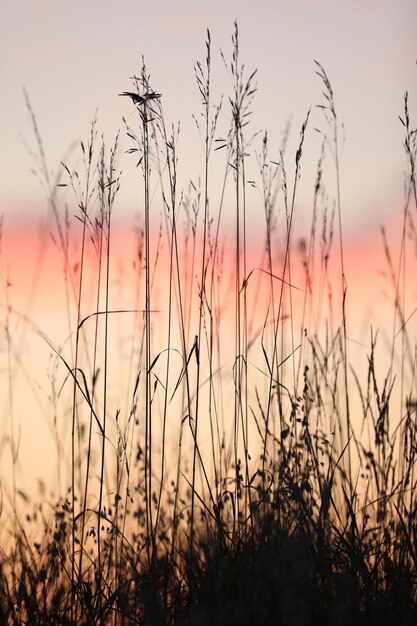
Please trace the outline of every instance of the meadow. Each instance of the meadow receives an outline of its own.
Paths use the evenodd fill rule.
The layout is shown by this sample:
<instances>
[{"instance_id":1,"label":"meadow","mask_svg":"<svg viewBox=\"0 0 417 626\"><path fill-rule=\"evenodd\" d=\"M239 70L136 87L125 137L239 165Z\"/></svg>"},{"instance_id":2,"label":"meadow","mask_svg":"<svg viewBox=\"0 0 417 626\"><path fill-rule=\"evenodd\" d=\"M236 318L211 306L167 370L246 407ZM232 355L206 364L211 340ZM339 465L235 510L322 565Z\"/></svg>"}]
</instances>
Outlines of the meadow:
<instances>
[{"instance_id":1,"label":"meadow","mask_svg":"<svg viewBox=\"0 0 417 626\"><path fill-rule=\"evenodd\" d=\"M126 155L120 153L120 135L110 144L98 133L98 119L93 119L90 135L80 145L77 169L64 162L53 177L46 162L41 132L29 96L26 101L33 128L36 172L46 188L50 231L59 264L66 333L56 343L48 329L18 313L7 296L1 307L9 419L0 452L9 459L9 476L1 485L0 622L13 625L166 625L278 624L289 625L414 624L417 616L416 377L413 273L415 269L417 189L416 180L417 136L406 93L399 121L399 142L404 142L404 205L398 214L399 241L383 230L380 248L385 259L389 296L386 313L391 330L383 345L370 319L365 362L355 361L344 248L343 179L340 157L344 140L331 83L324 67L316 61L315 70L322 87L321 128L312 125L312 110L306 112L294 154L289 153L287 131L279 148L269 146L268 133L253 134L250 123L257 96L257 76L242 64L238 28L235 24L230 59L222 55L231 93L216 101L212 94L212 44L208 32L202 60L195 63L195 79L202 106L193 119L202 144L201 175L184 189L178 185L180 126L167 124L160 93L154 89L145 61L122 96L129 111L121 131L131 143ZM13 354L24 354L12 334L17 318L49 353L50 425L54 446L55 500L47 493L29 499L18 486L17 466L24 465L13 420ZM114 226L124 158L135 162L142 215L133 237L134 258L128 274L118 277L113 258L118 236ZM308 135L318 132L321 139L308 223L301 234L294 227ZM263 237L260 249L254 244L249 214L249 189L257 191L257 225ZM217 172L219 160L225 165L221 177Z\"/></svg>"}]
</instances>

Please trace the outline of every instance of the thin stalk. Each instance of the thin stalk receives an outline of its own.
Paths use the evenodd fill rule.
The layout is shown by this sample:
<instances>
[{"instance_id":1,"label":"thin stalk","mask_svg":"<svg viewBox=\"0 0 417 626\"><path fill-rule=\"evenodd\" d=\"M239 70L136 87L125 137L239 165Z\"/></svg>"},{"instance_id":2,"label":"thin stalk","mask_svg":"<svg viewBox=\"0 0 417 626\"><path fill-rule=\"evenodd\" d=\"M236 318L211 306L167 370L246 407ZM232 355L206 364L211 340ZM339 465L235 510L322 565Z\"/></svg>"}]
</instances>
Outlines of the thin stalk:
<instances>
[{"instance_id":1,"label":"thin stalk","mask_svg":"<svg viewBox=\"0 0 417 626\"><path fill-rule=\"evenodd\" d=\"M341 302L342 310L342 342L341 351L343 363L344 395L345 407L346 441L350 441L352 433L350 418L350 410L348 386L348 366L347 343L347 327L346 306L347 284L345 272L343 239L342 228L342 217L341 196L339 143L338 130L338 122L335 107L333 92L330 82L324 69L316 60L315 62L318 68L317 74L321 79L325 88L323 94L328 104L320 106L325 112L330 112L331 118L327 120L333 132L333 147L332 152L335 164L336 184L336 204L338 220L341 281L342 289L342 298ZM351 447L348 446L347 451L349 484L352 489L352 472ZM344 442L341 443L343 448Z\"/></svg>"},{"instance_id":2,"label":"thin stalk","mask_svg":"<svg viewBox=\"0 0 417 626\"><path fill-rule=\"evenodd\" d=\"M209 200L208 196L210 147L211 147L209 127L210 89L211 47L211 40L209 31L207 31L206 50L206 72L205 81L201 65L199 66L200 72L197 76L199 89L202 97L205 123L204 148L204 208L203 231L202 256L200 276L199 309L197 343L198 349L200 349L201 343L203 312L203 307L205 295L206 261L206 256L207 234L209 215ZM197 364L195 409L195 423L193 456L192 475L191 508L190 549L193 550L194 538L194 517L197 449L199 417L200 387L200 358L197 358ZM214 460L214 471L216 471L216 466ZM214 484L217 484L217 476Z\"/></svg>"}]
</instances>

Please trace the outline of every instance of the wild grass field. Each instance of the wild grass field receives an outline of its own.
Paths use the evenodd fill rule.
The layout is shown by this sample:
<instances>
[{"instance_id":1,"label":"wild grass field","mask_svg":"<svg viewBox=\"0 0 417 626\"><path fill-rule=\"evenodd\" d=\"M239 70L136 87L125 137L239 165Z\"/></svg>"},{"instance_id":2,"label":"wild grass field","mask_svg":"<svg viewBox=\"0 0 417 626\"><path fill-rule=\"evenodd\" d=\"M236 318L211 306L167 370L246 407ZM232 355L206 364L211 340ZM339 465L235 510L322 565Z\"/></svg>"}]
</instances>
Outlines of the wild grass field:
<instances>
[{"instance_id":1,"label":"wild grass field","mask_svg":"<svg viewBox=\"0 0 417 626\"><path fill-rule=\"evenodd\" d=\"M416 382L416 346L413 325L417 193L416 186L417 139L406 93L400 117L398 141L404 143L405 194L398 218L400 237L393 248L391 233L381 233L381 252L385 256L390 297L386 305L392 333L383 346L370 320L365 363L354 362L344 243L343 172L339 162L344 137L330 80L322 64L314 65L324 94L320 107L306 113L294 155L288 152L286 134L280 148L270 147L267 132L254 136L250 121L257 94L256 75L242 64L236 24L230 58L223 57L232 90L217 102L212 97L212 45L207 32L204 59L195 63L195 78L202 105L194 120L203 145L200 177L182 190L177 179L179 126L166 124L161 97L144 63L123 94L127 113L121 131L131 142L127 155L120 154L120 135L111 143L100 136L95 118L88 138L80 144L77 169L64 162L53 178L47 165L40 127L28 96L27 107L33 124L37 172L47 191L50 230L62 269L61 283L67 331L56 344L47 330L20 316L9 299L2 303L2 346L6 356L10 421L0 449L9 456L9 480L1 484L0 619L5 625L171 625L274 624L291 625L415 624L417 619ZM28 500L20 491L16 469L20 463L18 433L12 422L13 357L17 346L12 331L17 318L50 352L50 421L57 458L54 469L62 489L53 501L47 494ZM114 219L122 177L122 158L135 161L142 214L135 241L135 258L125 299L113 279ZM321 140L309 220L300 236L293 231L308 134L319 131ZM257 190L257 222L263 233L262 249L253 251L247 189ZM212 178L212 160L224 162L223 177ZM225 213L233 216L233 238L225 236ZM248 179L249 163L256 164L257 177Z\"/></svg>"}]
</instances>

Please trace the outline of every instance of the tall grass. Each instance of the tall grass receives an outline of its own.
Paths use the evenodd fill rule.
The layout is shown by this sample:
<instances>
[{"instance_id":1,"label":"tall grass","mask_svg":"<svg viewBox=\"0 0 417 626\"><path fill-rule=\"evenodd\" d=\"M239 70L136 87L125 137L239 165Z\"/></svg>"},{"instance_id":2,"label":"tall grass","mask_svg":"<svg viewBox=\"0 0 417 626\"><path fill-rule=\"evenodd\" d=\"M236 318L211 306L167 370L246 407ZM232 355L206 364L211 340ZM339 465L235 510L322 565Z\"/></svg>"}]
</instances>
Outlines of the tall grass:
<instances>
[{"instance_id":1,"label":"tall grass","mask_svg":"<svg viewBox=\"0 0 417 626\"><path fill-rule=\"evenodd\" d=\"M402 117L407 171L402 233L397 261L385 234L384 245L392 292L393 328L389 360L385 362L377 335L371 328L365 375L360 375L349 355L348 282L344 258L339 126L331 83L322 65L316 70L324 86L322 146L318 159L310 229L297 244L294 226L304 153L308 146L312 111L306 111L295 155L287 155L287 132L274 160L266 131L260 138L249 126L256 95L255 72L247 73L241 57L237 23L232 36L231 62L221 53L232 84L228 104L212 102L212 39L207 32L204 61L195 64L195 76L202 109L195 119L202 142L202 181L191 181L188 192L178 190L179 127L166 123L161 95L154 90L144 61L124 102L132 113L125 125L130 157L136 160L144 219L138 235L134 285L129 287L130 307L114 299L113 217L122 180L119 170L119 136L110 149L97 139L97 123L94 119L87 144L81 143L82 172L65 164L57 180L51 179L34 113L27 98L34 129L40 173L47 189L56 244L61 251L69 334L58 347L47 336L46 329L30 328L49 344L55 360L55 411L65 415L65 401L70 405L69 440L55 428L59 452L70 449L68 487L55 502L36 504L22 516L17 507L16 446L13 422L13 389L9 386L11 467L10 540L3 545L0 561L0 616L6 624L334 624L413 623L416 617L416 424L415 347L410 325L407 283L411 263L406 241L417 242L413 211L417 206L415 162L417 147L406 94ZM258 190L266 243L256 262L248 240L248 202L251 189ZM7 300L2 326L8 349L9 381L13 377L11 319L18 315ZM332 213L328 207L324 159L328 153L333 158L336 196ZM223 244L225 205L234 209L234 236L232 250ZM60 206L62 193L71 194L78 209L74 219ZM223 181L213 180L211 165L213 158L225 160ZM119 352L118 327L131 334L127 354ZM70 262L70 247L77 249L77 266ZM253 160L260 174L248 181Z\"/></svg>"}]
</instances>

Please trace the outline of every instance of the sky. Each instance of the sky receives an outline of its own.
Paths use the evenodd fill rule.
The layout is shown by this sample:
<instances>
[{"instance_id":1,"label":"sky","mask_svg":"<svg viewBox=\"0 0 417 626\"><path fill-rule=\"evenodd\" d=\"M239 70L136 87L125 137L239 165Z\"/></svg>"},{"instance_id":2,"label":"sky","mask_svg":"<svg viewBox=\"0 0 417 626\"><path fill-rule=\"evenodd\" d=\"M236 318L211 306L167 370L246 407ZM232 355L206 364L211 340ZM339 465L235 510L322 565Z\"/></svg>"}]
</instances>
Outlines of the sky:
<instances>
[{"instance_id":1,"label":"sky","mask_svg":"<svg viewBox=\"0 0 417 626\"><path fill-rule=\"evenodd\" d=\"M143 54L155 90L160 93L168 122L182 124L178 143L180 188L186 190L190 179L196 182L202 170L203 152L192 115L200 111L200 100L194 76L194 62L204 60L206 31L210 30L212 44L212 78L214 102L224 93L224 104L219 119L219 135L228 131L230 116L227 100L232 86L219 50L230 60L235 19L239 27L240 58L249 74L256 69L257 89L248 133L257 135L249 149L252 155L260 150L263 133L268 130L271 158L278 160L283 134L290 123L288 151L289 178L303 120L311 107L303 154L302 175L296 206L300 231L309 224L317 163L320 154L321 136L315 129L327 129L319 104L323 104L322 86L313 60L321 62L330 79L344 139L340 160L343 221L354 304L377 315L378 322L384 319L384 311L375 306L375 290L382 291L376 277L384 262L379 228L384 225L394 238L401 226L405 161L401 123L404 93L408 89L411 118L417 118L417 3L413 0L357 0L225 1L157 0L147 4L135 0L13 0L0 5L0 81L2 95L0 109L0 215L4 216L0 282L2 303L6 297L6 281L13 284L12 301L39 323L45 319L48 332L60 334L55 322L63 310L54 309L51 286L60 280L57 261L41 234L48 230L46 192L33 172L36 143L24 95L25 89L35 114L50 172L58 172L62 160L71 168L80 165L80 141L86 141L95 114L99 131L109 144L121 128L119 168L123 170L121 191L114 214L120 232L131 231L143 207L134 162L125 152L131 146L123 131L123 115L131 125L136 123L135 111L129 100L118 95L132 86L130 76L139 73ZM255 207L256 193L249 190L248 219L255 233L260 228ZM325 165L327 188L334 191L333 164L329 155ZM225 167L220 153L214 153L213 174ZM248 179L258 176L256 158L252 158L247 174ZM43 407L47 399L46 391L32 390ZM115 248L126 257L124 238ZM219 191L212 190L215 202ZM40 348L31 346L32 355Z\"/></svg>"},{"instance_id":2,"label":"sky","mask_svg":"<svg viewBox=\"0 0 417 626\"><path fill-rule=\"evenodd\" d=\"M97 109L99 126L110 142L122 124L121 117L132 113L132 107L117 94L131 87L129 77L138 72L143 54L156 90L163 94L164 111L171 122L182 121L180 170L184 181L197 175L194 164L199 144L192 117L200 108L193 70L195 61L204 59L205 29L210 29L213 47L213 91L227 96L230 83L218 51L230 54L234 19L239 22L241 59L249 71L258 69L257 88L251 131L269 131L271 146L277 153L286 124L291 121L293 142L297 142L299 129L308 109L313 106L311 126L323 126L321 114L314 106L322 103L321 84L315 73L314 58L324 66L332 84L339 118L344 124L346 138L342 158L345 228L357 230L394 212L404 168L401 128L397 116L402 112L404 91L409 90L411 111L416 107L417 51L417 4L412 0L395 3L389 0L354 0L350 2L296 0L289 2L261 0L255 3L244 0L211 3L157 0L146 5L133 1L112 2L108 0L17 0L3 3L0 12L0 79L2 84L0 166L0 210L7 220L22 220L22 215L42 213L45 195L30 171L34 164L24 144L34 147L32 130L22 90L26 89L37 118L50 169L56 171L62 159L76 160L74 145L87 137L92 119ZM119 213L130 215L136 198L131 180L123 181L126 201ZM306 160L318 161L317 139L311 127ZM231 118L226 106L223 116Z\"/></svg>"}]
</instances>

